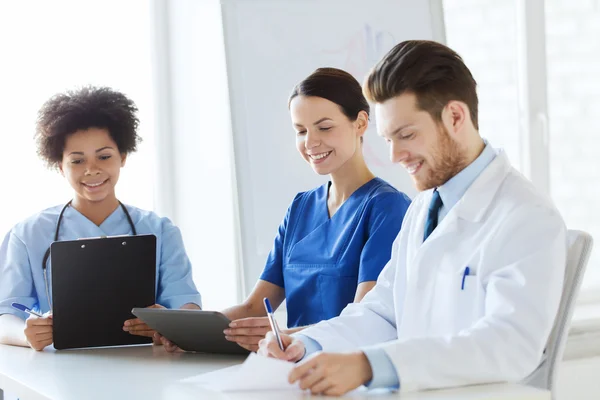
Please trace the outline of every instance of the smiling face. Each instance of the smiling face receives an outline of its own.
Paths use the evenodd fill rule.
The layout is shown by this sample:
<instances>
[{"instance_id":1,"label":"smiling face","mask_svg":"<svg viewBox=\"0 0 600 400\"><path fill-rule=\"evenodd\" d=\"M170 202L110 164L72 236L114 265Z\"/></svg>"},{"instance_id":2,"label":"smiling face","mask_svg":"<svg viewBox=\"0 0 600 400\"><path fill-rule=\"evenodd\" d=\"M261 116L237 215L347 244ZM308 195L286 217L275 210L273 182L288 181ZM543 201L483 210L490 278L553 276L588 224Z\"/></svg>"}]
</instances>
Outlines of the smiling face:
<instances>
[{"instance_id":1,"label":"smiling face","mask_svg":"<svg viewBox=\"0 0 600 400\"><path fill-rule=\"evenodd\" d=\"M100 202L108 198L111 199L115 198L115 187L119 179L120 169L125 163L126 155L120 153L116 144L106 129L90 128L86 130L77 131L66 138L62 159L60 163L60 170L75 191L77 196L90 202Z\"/></svg>"},{"instance_id":2,"label":"smiling face","mask_svg":"<svg viewBox=\"0 0 600 400\"><path fill-rule=\"evenodd\" d=\"M308 96L297 96L290 103L291 116L297 139L297 148L303 159L309 163L315 172L321 175L331 174L337 170L353 157L360 146L360 138L364 133L368 124L368 114L362 110L355 121L351 121L342 111L336 103L320 97Z\"/></svg>"},{"instance_id":3,"label":"smiling face","mask_svg":"<svg viewBox=\"0 0 600 400\"><path fill-rule=\"evenodd\" d=\"M401 164L406 169L413 179L418 190L425 190L441 186L464 168L468 163L466 152L450 134L443 118L441 123L436 122L429 113L418 109L415 95L411 93L405 93L378 104L375 109L379 134L386 139L390 147L390 157L392 162Z\"/></svg>"}]
</instances>

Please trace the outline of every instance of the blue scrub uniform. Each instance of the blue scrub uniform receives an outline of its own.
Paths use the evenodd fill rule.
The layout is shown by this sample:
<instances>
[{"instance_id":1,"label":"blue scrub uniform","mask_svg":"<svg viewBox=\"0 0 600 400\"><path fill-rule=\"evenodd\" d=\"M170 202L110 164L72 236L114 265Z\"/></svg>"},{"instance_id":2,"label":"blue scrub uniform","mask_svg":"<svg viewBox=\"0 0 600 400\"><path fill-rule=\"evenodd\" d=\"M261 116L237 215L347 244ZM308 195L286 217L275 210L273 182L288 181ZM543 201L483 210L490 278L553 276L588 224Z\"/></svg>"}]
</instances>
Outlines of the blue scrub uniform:
<instances>
[{"instance_id":1,"label":"blue scrub uniform","mask_svg":"<svg viewBox=\"0 0 600 400\"><path fill-rule=\"evenodd\" d=\"M330 219L327 206L329 183L307 192L299 193L291 204L283 221L280 226L271 251L260 279L270 282L285 289L288 317L288 327L304 326L338 316L348 303L353 302L358 284L367 281L376 281L381 271L391 257L391 246L400 230L403 219L411 200L382 179L374 178L355 191Z\"/></svg>"},{"instance_id":2,"label":"blue scrub uniform","mask_svg":"<svg viewBox=\"0 0 600 400\"><path fill-rule=\"evenodd\" d=\"M49 311L49 304L46 294L42 265L43 256L53 240L58 218L63 206L61 205L41 212L18 224L7 234L0 248L0 314L12 314L24 319L28 317L26 313L13 309L11 303L16 302L42 313ZM157 303L169 308L178 308L187 303L201 304L201 298L192 279L191 264L186 254L179 229L167 218L160 218L154 213L126 205L138 234L154 234L157 238L156 293ZM123 210L119 206L99 227L71 206L66 209L61 223L59 240L74 240L80 238L120 235L132 235L131 228ZM50 296L52 296L51 273L51 260L47 262Z\"/></svg>"}]
</instances>

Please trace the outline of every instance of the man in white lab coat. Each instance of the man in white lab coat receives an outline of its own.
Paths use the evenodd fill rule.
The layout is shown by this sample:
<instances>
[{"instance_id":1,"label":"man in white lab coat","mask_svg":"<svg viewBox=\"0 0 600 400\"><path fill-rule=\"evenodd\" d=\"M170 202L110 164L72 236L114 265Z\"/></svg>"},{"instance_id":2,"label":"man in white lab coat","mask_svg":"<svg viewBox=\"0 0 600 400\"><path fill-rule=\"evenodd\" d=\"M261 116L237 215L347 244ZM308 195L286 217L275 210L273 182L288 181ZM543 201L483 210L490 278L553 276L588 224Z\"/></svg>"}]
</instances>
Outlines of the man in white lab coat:
<instances>
[{"instance_id":1,"label":"man in white lab coat","mask_svg":"<svg viewBox=\"0 0 600 400\"><path fill-rule=\"evenodd\" d=\"M407 391L503 381L521 381L534 371L541 361L560 301L567 253L566 229L563 220L551 201L511 166L506 155L481 138L478 131L476 82L460 57L446 46L430 41L406 41L395 46L373 69L365 82L364 91L375 106L379 134L389 143L391 160L406 168L420 191L407 212L402 228L393 246L391 259L382 272L374 289L359 303L349 305L339 317L320 323L293 336L282 335L284 352L270 332L260 344L259 353L291 361L301 361L290 374L290 380L315 393L339 395L364 384L370 387L395 387Z\"/></svg>"}]
</instances>

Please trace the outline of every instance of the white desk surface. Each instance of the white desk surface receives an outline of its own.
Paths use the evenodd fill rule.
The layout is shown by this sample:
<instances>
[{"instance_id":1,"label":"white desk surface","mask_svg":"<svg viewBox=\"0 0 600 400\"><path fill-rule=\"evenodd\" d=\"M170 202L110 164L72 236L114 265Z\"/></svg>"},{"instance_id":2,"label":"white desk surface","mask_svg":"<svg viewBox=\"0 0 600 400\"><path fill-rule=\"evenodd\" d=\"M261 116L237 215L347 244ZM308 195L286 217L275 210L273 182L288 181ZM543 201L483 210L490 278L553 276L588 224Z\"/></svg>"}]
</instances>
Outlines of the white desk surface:
<instances>
[{"instance_id":1,"label":"white desk surface","mask_svg":"<svg viewBox=\"0 0 600 400\"><path fill-rule=\"evenodd\" d=\"M218 393L176 382L180 379L241 363L244 359L236 356L219 356L185 353L168 354L161 346L152 346L56 351L51 348L39 353L31 349L0 345L0 389L18 396L20 400L122 399L167 400L208 399L306 399L311 397L299 392L240 392ZM551 400L550 392L517 385L499 384L406 394L390 393L355 393L352 398L370 399L453 400ZM320 396L315 398L322 399L326 397Z\"/></svg>"}]
</instances>

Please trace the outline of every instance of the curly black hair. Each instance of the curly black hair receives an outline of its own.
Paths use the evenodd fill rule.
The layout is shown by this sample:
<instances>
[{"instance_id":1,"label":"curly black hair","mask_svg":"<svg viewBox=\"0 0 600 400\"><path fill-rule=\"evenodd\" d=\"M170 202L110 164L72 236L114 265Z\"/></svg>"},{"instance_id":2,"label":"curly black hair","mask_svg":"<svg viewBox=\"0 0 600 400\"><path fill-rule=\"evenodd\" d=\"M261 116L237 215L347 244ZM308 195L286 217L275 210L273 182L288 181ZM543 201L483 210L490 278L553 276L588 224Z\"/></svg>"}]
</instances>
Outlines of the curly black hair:
<instances>
[{"instance_id":1,"label":"curly black hair","mask_svg":"<svg viewBox=\"0 0 600 400\"><path fill-rule=\"evenodd\" d=\"M107 87L99 87L87 86L79 89L55 95L44 103L38 114L35 137L37 145L37 153L47 164L51 168L56 168L62 160L66 137L78 131L93 128L107 129L111 137L116 143L121 154L128 154L136 151L141 139L137 134L139 122L136 104L123 94Z\"/></svg>"}]
</instances>

